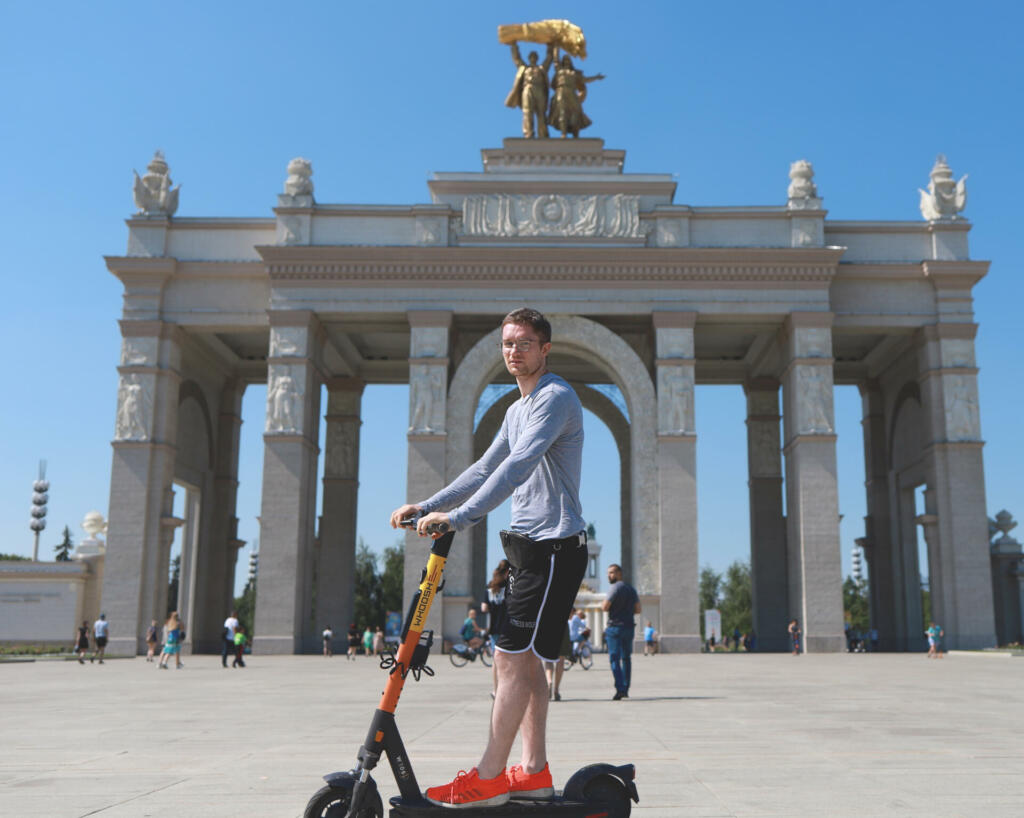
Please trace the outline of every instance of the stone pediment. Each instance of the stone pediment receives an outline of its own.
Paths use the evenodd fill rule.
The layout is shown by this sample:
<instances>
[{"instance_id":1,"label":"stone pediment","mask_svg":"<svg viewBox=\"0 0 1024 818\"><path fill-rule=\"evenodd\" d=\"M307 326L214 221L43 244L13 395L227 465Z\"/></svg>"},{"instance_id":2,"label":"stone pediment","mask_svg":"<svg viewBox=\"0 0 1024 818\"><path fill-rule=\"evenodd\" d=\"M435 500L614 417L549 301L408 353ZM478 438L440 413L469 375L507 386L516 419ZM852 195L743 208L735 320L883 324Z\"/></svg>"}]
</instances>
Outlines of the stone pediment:
<instances>
[{"instance_id":1,"label":"stone pediment","mask_svg":"<svg viewBox=\"0 0 1024 818\"><path fill-rule=\"evenodd\" d=\"M661 205L671 205L676 186L670 174L625 174L624 169L625 150L606 150L602 139L508 139L501 148L482 149L483 172L470 173L436 173L428 183L434 203L445 204L462 214L461 237L462 242L522 240L546 242L562 240L643 244L650 227L641 223L641 214Z\"/></svg>"}]
</instances>

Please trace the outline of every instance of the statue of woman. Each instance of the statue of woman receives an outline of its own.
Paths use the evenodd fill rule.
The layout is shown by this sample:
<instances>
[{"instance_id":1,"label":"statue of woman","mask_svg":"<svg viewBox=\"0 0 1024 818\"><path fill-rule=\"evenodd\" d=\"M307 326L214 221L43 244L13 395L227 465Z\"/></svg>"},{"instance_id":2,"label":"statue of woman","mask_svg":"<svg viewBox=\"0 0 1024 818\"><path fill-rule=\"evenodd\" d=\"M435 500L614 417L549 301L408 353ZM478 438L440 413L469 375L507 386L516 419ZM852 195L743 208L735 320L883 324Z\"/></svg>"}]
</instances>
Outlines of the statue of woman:
<instances>
[{"instance_id":1,"label":"statue of woman","mask_svg":"<svg viewBox=\"0 0 1024 818\"><path fill-rule=\"evenodd\" d=\"M571 58L565 53L557 65L551 85L554 92L551 102L547 120L548 125L561 131L562 139L570 134L577 139L580 131L593 123L583 112L582 103L586 97L586 84L596 80L604 79L603 73L588 77L574 68Z\"/></svg>"}]
</instances>

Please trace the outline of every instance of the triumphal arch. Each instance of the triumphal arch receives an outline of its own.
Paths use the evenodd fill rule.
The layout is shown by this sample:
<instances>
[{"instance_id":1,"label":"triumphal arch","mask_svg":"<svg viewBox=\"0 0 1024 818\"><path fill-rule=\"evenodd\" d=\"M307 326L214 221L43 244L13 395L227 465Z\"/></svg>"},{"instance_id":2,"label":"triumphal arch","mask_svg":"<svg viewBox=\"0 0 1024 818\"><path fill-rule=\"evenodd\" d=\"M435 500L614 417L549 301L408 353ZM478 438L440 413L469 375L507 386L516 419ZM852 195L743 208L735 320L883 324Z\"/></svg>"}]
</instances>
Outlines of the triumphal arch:
<instances>
[{"instance_id":1,"label":"triumphal arch","mask_svg":"<svg viewBox=\"0 0 1024 818\"><path fill-rule=\"evenodd\" d=\"M369 205L318 202L309 160L293 159L271 217L177 217L177 191L160 154L135 184L139 213L128 220L128 250L106 262L125 287L103 603L119 650L141 650L148 620L164 617L169 550L176 526L171 483L189 486L179 606L186 610L193 650L219 650L221 623L231 602L238 542L235 510L241 399L247 384L267 383L255 651L285 653L317 650L322 623L351 621L362 390L366 384L409 383L408 485L395 501L425 499L464 469L490 442L512 395L498 401L474 424L484 387L504 379L496 327L504 313L522 305L537 307L553 321L555 348L550 367L573 383L583 403L611 428L619 454L622 560L669 652L699 648L695 384L742 384L746 393L754 624L762 649L779 649L789 618L801 620L808 651L838 651L844 644L833 385L856 383L862 396L867 505L863 543L870 568L872 619L885 649L904 649L920 641L921 603L917 537L927 542L932 610L955 648L995 643L971 293L989 264L969 259L963 189L941 157L922 196L922 221L837 221L828 219L808 161L794 162L777 204L723 207L677 202L673 175L628 173L625 154L595 138L562 139L510 138L481 152L482 170L433 174L426 204ZM452 635L485 584L486 528L458 534L433 628ZM418 581L427 546L407 539L406 598ZM317 473L323 455L323 516L316 520ZM625 411L600 386L618 387Z\"/></svg>"}]
</instances>

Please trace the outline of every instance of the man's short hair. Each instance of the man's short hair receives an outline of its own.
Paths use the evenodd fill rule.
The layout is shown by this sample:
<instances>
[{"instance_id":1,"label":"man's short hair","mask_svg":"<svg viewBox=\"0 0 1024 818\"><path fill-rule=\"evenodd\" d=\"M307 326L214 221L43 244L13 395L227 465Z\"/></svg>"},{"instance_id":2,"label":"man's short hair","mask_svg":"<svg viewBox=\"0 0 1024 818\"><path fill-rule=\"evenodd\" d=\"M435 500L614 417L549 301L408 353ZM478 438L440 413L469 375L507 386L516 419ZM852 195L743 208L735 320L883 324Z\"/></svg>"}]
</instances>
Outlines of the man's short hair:
<instances>
[{"instance_id":1,"label":"man's short hair","mask_svg":"<svg viewBox=\"0 0 1024 818\"><path fill-rule=\"evenodd\" d=\"M613 563L608 565L608 570L615 569L621 572L621 566L617 564Z\"/></svg>"},{"instance_id":2,"label":"man's short hair","mask_svg":"<svg viewBox=\"0 0 1024 818\"><path fill-rule=\"evenodd\" d=\"M551 342L551 324L540 312L534 309L523 307L515 310L506 315L501 324L502 327L508 324L527 325L531 327L537 332L542 344Z\"/></svg>"}]
</instances>

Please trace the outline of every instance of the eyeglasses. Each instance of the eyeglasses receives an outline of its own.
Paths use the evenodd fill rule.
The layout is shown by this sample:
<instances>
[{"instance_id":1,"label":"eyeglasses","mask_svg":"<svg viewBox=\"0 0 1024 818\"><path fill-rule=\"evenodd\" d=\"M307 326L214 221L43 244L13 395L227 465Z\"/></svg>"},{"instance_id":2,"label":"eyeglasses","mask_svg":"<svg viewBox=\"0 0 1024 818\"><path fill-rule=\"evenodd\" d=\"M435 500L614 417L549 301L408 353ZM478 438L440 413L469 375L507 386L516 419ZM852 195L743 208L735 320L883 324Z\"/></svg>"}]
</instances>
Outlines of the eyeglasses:
<instances>
[{"instance_id":1,"label":"eyeglasses","mask_svg":"<svg viewBox=\"0 0 1024 818\"><path fill-rule=\"evenodd\" d=\"M529 352L535 343L541 343L533 339L520 339L513 341L509 340L507 341L503 340L500 345L503 352L507 354L514 349L522 353Z\"/></svg>"}]
</instances>

